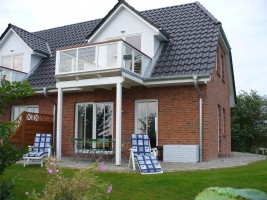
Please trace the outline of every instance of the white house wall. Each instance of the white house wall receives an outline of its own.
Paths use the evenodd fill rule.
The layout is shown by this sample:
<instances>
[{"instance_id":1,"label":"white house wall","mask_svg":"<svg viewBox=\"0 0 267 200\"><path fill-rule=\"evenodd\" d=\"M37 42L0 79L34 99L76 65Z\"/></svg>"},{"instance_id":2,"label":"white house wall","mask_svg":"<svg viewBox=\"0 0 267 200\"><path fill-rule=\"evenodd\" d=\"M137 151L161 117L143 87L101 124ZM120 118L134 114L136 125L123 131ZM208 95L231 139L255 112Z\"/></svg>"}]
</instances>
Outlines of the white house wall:
<instances>
[{"instance_id":1,"label":"white house wall","mask_svg":"<svg viewBox=\"0 0 267 200\"><path fill-rule=\"evenodd\" d=\"M33 54L31 56L31 63L30 65L31 69L30 67L31 71L36 65L40 63L41 57Z\"/></svg>"},{"instance_id":2,"label":"white house wall","mask_svg":"<svg viewBox=\"0 0 267 200\"><path fill-rule=\"evenodd\" d=\"M90 43L100 42L102 41L119 38L126 36L126 37L131 35L135 36L137 35L141 35L141 45L142 51L146 54L151 57L153 57L155 52L154 48L154 44L159 43L159 41L155 42L154 40L154 35L157 35L156 31L152 29L149 25L145 23L143 19L141 19L132 13L128 10L126 8L122 7L118 12L116 12L107 25L104 25L103 29L98 32L97 34ZM125 31L122 34L121 31ZM158 40L156 37L155 39Z\"/></svg>"}]
</instances>

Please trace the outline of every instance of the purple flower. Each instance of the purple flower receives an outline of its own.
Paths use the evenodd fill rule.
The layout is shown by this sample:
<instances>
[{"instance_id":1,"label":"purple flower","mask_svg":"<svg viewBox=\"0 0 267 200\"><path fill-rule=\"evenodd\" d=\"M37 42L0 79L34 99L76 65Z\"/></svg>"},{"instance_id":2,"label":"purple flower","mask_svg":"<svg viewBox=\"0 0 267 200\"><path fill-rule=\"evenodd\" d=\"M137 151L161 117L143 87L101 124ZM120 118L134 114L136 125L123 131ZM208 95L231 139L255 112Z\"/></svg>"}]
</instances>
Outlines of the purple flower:
<instances>
[{"instance_id":1,"label":"purple flower","mask_svg":"<svg viewBox=\"0 0 267 200\"><path fill-rule=\"evenodd\" d=\"M56 173L59 173L60 170L58 169L57 168Z\"/></svg>"},{"instance_id":2,"label":"purple flower","mask_svg":"<svg viewBox=\"0 0 267 200\"><path fill-rule=\"evenodd\" d=\"M54 162L51 162L50 165L53 166L54 164Z\"/></svg>"},{"instance_id":3,"label":"purple flower","mask_svg":"<svg viewBox=\"0 0 267 200\"><path fill-rule=\"evenodd\" d=\"M100 171L104 171L104 162L100 162L102 163L99 163L99 169Z\"/></svg>"},{"instance_id":4,"label":"purple flower","mask_svg":"<svg viewBox=\"0 0 267 200\"><path fill-rule=\"evenodd\" d=\"M29 194L29 192L26 191L25 194L27 197Z\"/></svg>"},{"instance_id":5,"label":"purple flower","mask_svg":"<svg viewBox=\"0 0 267 200\"><path fill-rule=\"evenodd\" d=\"M49 174L53 174L54 170L53 172L53 169L49 169L48 172Z\"/></svg>"},{"instance_id":6,"label":"purple flower","mask_svg":"<svg viewBox=\"0 0 267 200\"><path fill-rule=\"evenodd\" d=\"M111 194L112 189L112 185L111 184L107 190L108 195L110 192Z\"/></svg>"}]
</instances>

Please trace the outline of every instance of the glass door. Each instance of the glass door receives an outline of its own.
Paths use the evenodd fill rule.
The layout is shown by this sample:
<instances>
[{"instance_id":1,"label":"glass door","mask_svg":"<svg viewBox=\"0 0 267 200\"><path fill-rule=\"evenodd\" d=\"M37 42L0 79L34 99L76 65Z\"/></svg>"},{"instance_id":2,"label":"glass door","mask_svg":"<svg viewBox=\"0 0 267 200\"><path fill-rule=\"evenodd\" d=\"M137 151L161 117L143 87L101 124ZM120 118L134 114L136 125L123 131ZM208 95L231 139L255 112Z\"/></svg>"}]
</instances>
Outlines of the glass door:
<instances>
[{"instance_id":1,"label":"glass door","mask_svg":"<svg viewBox=\"0 0 267 200\"><path fill-rule=\"evenodd\" d=\"M140 100L136 102L136 108L135 133L138 134L148 134L152 148L156 146L158 142L157 129L158 105L158 104L157 100Z\"/></svg>"},{"instance_id":2,"label":"glass door","mask_svg":"<svg viewBox=\"0 0 267 200\"><path fill-rule=\"evenodd\" d=\"M91 139L112 139L113 133L113 104L111 103L80 103L76 105L76 133L75 137L84 141L84 145L86 145L86 140ZM105 148L105 144L104 142L101 148Z\"/></svg>"},{"instance_id":3,"label":"glass door","mask_svg":"<svg viewBox=\"0 0 267 200\"><path fill-rule=\"evenodd\" d=\"M76 119L77 117L76 126L76 138L81 139L82 139L83 143L84 146L88 145L85 142L86 140L94 138L93 137L93 104L78 104L76 108Z\"/></svg>"}]
</instances>

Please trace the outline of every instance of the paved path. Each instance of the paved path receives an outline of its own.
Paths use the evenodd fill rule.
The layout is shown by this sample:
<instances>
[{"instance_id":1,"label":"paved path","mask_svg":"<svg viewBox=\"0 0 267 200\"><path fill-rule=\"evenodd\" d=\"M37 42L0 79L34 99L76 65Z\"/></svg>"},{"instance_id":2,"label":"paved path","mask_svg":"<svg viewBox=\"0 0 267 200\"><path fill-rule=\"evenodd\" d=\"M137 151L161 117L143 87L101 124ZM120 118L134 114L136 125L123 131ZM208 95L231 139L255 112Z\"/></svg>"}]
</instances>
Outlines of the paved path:
<instances>
[{"instance_id":1,"label":"paved path","mask_svg":"<svg viewBox=\"0 0 267 200\"><path fill-rule=\"evenodd\" d=\"M218 158L207 162L195 163L173 163L161 162L162 167L164 171L164 172L168 172L186 170L194 170L222 168L233 167L239 166L246 165L253 162L261 160L266 159L266 156L254 154L243 153L233 152L231 158ZM59 163L60 167L81 168L90 166L90 163L87 161L75 161L71 158L65 157L63 157L61 162ZM128 167L128 163L124 162L120 166L116 166L114 162L105 162L105 170L108 171L129 172L133 172L133 170Z\"/></svg>"}]
</instances>

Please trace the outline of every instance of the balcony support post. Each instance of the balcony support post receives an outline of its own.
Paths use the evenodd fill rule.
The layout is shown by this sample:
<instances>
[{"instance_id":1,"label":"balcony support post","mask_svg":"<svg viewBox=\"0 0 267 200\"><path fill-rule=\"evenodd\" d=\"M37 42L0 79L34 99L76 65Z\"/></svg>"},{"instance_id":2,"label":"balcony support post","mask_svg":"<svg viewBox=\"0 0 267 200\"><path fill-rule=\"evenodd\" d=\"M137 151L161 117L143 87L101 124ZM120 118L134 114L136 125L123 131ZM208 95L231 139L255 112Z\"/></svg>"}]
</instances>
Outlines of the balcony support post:
<instances>
[{"instance_id":1,"label":"balcony support post","mask_svg":"<svg viewBox=\"0 0 267 200\"><path fill-rule=\"evenodd\" d=\"M62 115L63 99L63 88L59 87L58 90L58 101L57 118L57 136L56 145L56 156L58 161L61 161L62 147Z\"/></svg>"},{"instance_id":2,"label":"balcony support post","mask_svg":"<svg viewBox=\"0 0 267 200\"><path fill-rule=\"evenodd\" d=\"M121 135L122 117L122 84L123 83L119 82L115 85L117 86L116 89L116 165L121 165Z\"/></svg>"}]
</instances>

